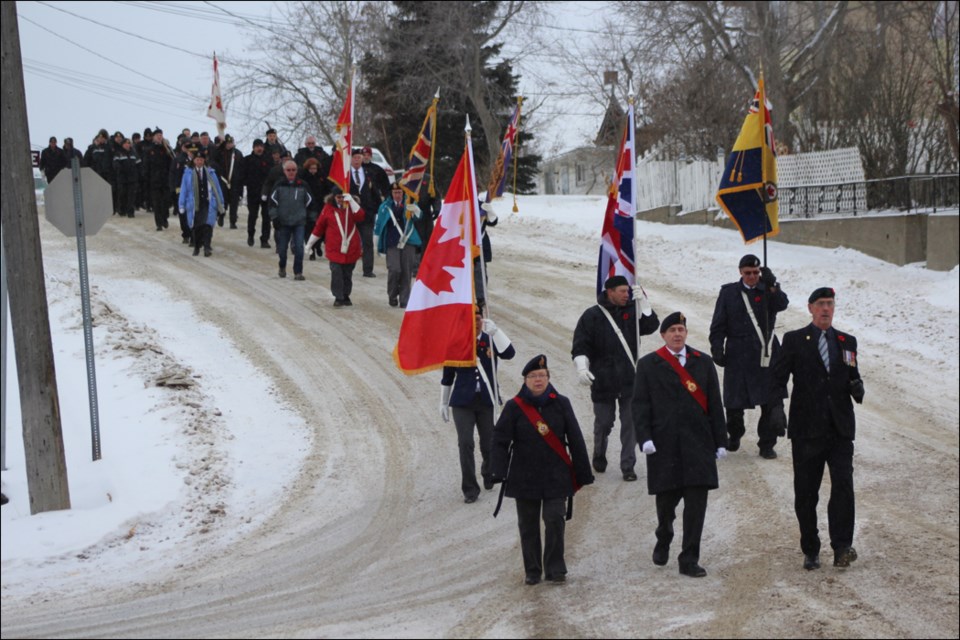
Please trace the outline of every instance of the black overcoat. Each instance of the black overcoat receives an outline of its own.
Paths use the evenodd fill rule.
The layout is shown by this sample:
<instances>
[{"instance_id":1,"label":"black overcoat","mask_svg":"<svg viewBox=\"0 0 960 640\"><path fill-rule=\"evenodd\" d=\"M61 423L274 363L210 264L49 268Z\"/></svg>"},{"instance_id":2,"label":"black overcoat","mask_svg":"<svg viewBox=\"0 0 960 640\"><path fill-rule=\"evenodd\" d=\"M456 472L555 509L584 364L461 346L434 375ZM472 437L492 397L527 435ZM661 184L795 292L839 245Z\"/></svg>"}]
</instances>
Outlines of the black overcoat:
<instances>
[{"instance_id":1,"label":"black overcoat","mask_svg":"<svg viewBox=\"0 0 960 640\"><path fill-rule=\"evenodd\" d=\"M761 330L773 332L778 313L786 309L789 303L787 295L778 288L774 291L767 291L762 281L754 290L746 290L741 281L723 285L717 299L710 329L709 340L712 351L723 350L725 354L723 389L723 399L726 409L746 409L769 403L779 396L773 393L769 367L761 367L761 358L763 347L752 319L744 304L741 291L746 294ZM772 357L780 350L779 340L774 336L771 351ZM765 306L767 314L767 324L765 328L763 316Z\"/></svg>"},{"instance_id":2,"label":"black overcoat","mask_svg":"<svg viewBox=\"0 0 960 640\"><path fill-rule=\"evenodd\" d=\"M641 445L650 439L654 444L657 452L646 456L648 491L651 495L684 487L699 486L715 489L718 485L716 450L727 446L726 426L718 376L712 359L704 353L688 346L685 368L707 396L708 408L707 414L683 384L677 372L656 352L648 354L639 360L632 402L632 411L637 440Z\"/></svg>"},{"instance_id":3,"label":"black overcoat","mask_svg":"<svg viewBox=\"0 0 960 640\"><path fill-rule=\"evenodd\" d=\"M598 304L585 310L578 321L574 334L571 353L573 358L584 354L589 359L591 372L595 378L591 386L591 398L593 402L611 402L620 397L629 397L633 391L635 370L633 365L638 355L636 303L632 301L623 307L613 306L602 291L598 297ZM659 329L659 319L654 311L650 316L641 316L639 324L641 335L648 335ZM601 310L600 305L607 310L619 328L630 348L632 356L628 356L620 340Z\"/></svg>"},{"instance_id":4,"label":"black overcoat","mask_svg":"<svg viewBox=\"0 0 960 640\"><path fill-rule=\"evenodd\" d=\"M564 498L574 495L573 481L569 467L547 443L517 404L512 397L506 404L494 428L490 469L492 478L505 479L504 493L507 497L534 500ZM569 399L557 393L551 384L537 399L524 386L518 395L538 409L544 421L566 447L572 461L577 480L581 486L591 484L594 480L584 439Z\"/></svg>"}]
</instances>

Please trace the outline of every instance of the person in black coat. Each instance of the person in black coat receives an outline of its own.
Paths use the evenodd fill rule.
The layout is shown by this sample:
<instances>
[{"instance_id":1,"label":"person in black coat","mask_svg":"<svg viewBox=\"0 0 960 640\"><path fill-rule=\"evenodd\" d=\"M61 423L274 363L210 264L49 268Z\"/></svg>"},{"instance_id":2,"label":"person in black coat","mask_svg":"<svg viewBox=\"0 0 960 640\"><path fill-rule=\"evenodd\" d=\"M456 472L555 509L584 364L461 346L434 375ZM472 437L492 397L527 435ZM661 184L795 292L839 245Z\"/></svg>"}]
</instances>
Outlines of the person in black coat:
<instances>
[{"instance_id":1,"label":"person in black coat","mask_svg":"<svg viewBox=\"0 0 960 640\"><path fill-rule=\"evenodd\" d=\"M43 149L40 155L39 164L39 169L44 173L47 183L50 184L59 172L68 166L68 159L63 150L57 145L57 137L50 137L48 147Z\"/></svg>"},{"instance_id":2,"label":"person in black coat","mask_svg":"<svg viewBox=\"0 0 960 640\"><path fill-rule=\"evenodd\" d=\"M390 195L389 184L386 191L382 191L382 186L375 180L368 167L363 164L363 155L361 149L353 149L351 159L349 192L359 203L361 208L367 212L376 212L380 204ZM376 248L373 242L373 233L376 215L368 214L365 220L358 225L358 230L361 236L363 277L376 277L373 270L375 261Z\"/></svg>"},{"instance_id":3,"label":"person in black coat","mask_svg":"<svg viewBox=\"0 0 960 640\"><path fill-rule=\"evenodd\" d=\"M726 456L727 437L718 376L711 357L686 345L686 319L682 313L676 312L666 317L659 330L666 346L639 359L632 402L632 412L637 440L647 456L647 479L649 495L655 495L658 523L652 562L661 567L668 562L676 508L683 499L683 537L678 561L680 574L701 578L707 573L699 564L701 538L706 511L708 491L718 487L717 459Z\"/></svg>"},{"instance_id":4,"label":"person in black coat","mask_svg":"<svg viewBox=\"0 0 960 640\"><path fill-rule=\"evenodd\" d=\"M494 430L491 458L491 472L496 482L504 482L503 494L515 499L526 585L540 583L542 573L547 581L562 583L566 580L567 569L564 559L564 540L565 520L572 516L572 498L579 488L593 483L594 479L584 439L569 399L559 394L551 384L546 356L538 355L523 367L524 385L516 396L507 402ZM544 524L544 538L541 546L540 523L541 516Z\"/></svg>"},{"instance_id":5,"label":"person in black coat","mask_svg":"<svg viewBox=\"0 0 960 640\"><path fill-rule=\"evenodd\" d=\"M777 314L787 308L789 301L770 269L760 266L760 259L748 253L739 262L740 280L722 286L716 303L709 334L712 358L717 366L725 367L723 383L723 398L726 411L730 451L738 451L742 437L745 433L744 410L761 406L761 415L757 425L759 454L766 459L777 458L774 448L778 437L785 435L786 419L783 408L783 397L773 394L769 364L781 346L774 332Z\"/></svg>"},{"instance_id":6,"label":"person in black coat","mask_svg":"<svg viewBox=\"0 0 960 640\"><path fill-rule=\"evenodd\" d=\"M247 244L252 247L257 228L257 222L259 217L261 230L260 237L261 247L270 248L269 240L271 231L270 222L264 195L264 184L273 164L272 157L265 153L265 145L261 139L255 139L252 146L252 153L244 158L244 178L247 194L247 204L248 212L247 229L248 233Z\"/></svg>"},{"instance_id":7,"label":"person in black coat","mask_svg":"<svg viewBox=\"0 0 960 640\"><path fill-rule=\"evenodd\" d=\"M650 308L645 296L641 297L643 309L639 320L636 313L636 305L630 299L630 287L625 276L617 275L607 279L595 306L589 308L581 315L573 336L572 356L582 385L591 387L591 397L594 407L594 435L593 468L599 473L605 472L607 464L606 453L609 436L613 428L618 402L620 411L620 435L621 445L620 468L625 481L635 481L636 442L630 410L638 351L637 326L641 335L653 334L659 325L657 314ZM629 355L624 345L624 340L629 348Z\"/></svg>"},{"instance_id":8,"label":"person in black coat","mask_svg":"<svg viewBox=\"0 0 960 640\"><path fill-rule=\"evenodd\" d=\"M494 406L500 404L499 391L496 375L496 364L499 359L509 360L515 356L515 350L508 336L492 320L483 318L481 309L477 307L474 319L477 331L476 346L477 367L444 367L441 382L440 414L444 422L449 422L452 413L457 433L461 474L461 486L465 503L475 503L479 496L480 488L476 478L473 432L475 427L479 437L482 463L481 472L485 490L494 488L489 469Z\"/></svg>"},{"instance_id":9,"label":"person in black coat","mask_svg":"<svg viewBox=\"0 0 960 640\"><path fill-rule=\"evenodd\" d=\"M116 182L118 190L119 215L134 218L137 189L140 173L140 160L135 153L130 139L124 139L120 148L113 156L113 162Z\"/></svg>"},{"instance_id":10,"label":"person in black coat","mask_svg":"<svg viewBox=\"0 0 960 640\"><path fill-rule=\"evenodd\" d=\"M216 160L213 164L221 183L223 193L229 221L229 229L237 229L238 213L239 202L243 191L245 159L241 151L236 149L234 139L230 134L226 134L223 141L216 151ZM218 226L224 226L224 214L219 214L218 219Z\"/></svg>"},{"instance_id":11,"label":"person in black coat","mask_svg":"<svg viewBox=\"0 0 960 640\"><path fill-rule=\"evenodd\" d=\"M804 569L819 569L820 540L817 525L817 505L825 465L829 468L831 485L828 513L829 532L835 567L846 567L858 557L853 544L855 508L852 459L854 450L855 418L852 400L862 404L864 389L857 362L857 341L854 336L837 330L832 326L835 304L835 291L830 288L819 288L808 297L808 308L813 320L808 326L785 334L782 348L773 362L773 383L776 391L785 393L789 376L794 376L787 432L792 446L796 512L801 534L800 544L804 557Z\"/></svg>"},{"instance_id":12,"label":"person in black coat","mask_svg":"<svg viewBox=\"0 0 960 640\"><path fill-rule=\"evenodd\" d=\"M171 205L169 181L169 173L174 160L173 152L166 143L163 136L163 131L156 127L153 131L153 141L148 145L142 159L145 181L149 188L149 201L153 209L155 225L158 231L169 227L169 209Z\"/></svg>"}]
</instances>

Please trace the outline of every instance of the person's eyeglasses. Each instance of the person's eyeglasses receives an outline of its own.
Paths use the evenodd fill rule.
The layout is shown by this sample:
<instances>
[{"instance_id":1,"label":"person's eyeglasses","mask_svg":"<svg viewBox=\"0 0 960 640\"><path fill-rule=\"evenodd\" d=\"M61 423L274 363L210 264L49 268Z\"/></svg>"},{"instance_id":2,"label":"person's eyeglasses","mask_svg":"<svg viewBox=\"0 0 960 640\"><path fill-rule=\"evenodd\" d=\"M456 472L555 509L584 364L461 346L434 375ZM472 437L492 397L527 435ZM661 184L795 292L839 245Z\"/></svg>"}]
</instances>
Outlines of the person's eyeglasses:
<instances>
[{"instance_id":1,"label":"person's eyeglasses","mask_svg":"<svg viewBox=\"0 0 960 640\"><path fill-rule=\"evenodd\" d=\"M544 373L531 373L526 376L526 379L536 380L537 379L548 379L550 374Z\"/></svg>"}]
</instances>

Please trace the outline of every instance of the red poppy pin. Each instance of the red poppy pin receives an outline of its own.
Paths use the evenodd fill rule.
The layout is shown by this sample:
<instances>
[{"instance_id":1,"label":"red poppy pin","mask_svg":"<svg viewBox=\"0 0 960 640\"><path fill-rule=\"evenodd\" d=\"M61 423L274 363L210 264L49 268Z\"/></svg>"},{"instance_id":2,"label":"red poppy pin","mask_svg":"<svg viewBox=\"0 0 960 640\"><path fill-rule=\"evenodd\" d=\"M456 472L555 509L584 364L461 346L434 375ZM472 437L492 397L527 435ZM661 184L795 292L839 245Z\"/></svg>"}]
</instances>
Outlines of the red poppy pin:
<instances>
[{"instance_id":1,"label":"red poppy pin","mask_svg":"<svg viewBox=\"0 0 960 640\"><path fill-rule=\"evenodd\" d=\"M479 340L479 346L480 348L484 348L488 345L484 342L486 341L481 340L480 342Z\"/></svg>"},{"instance_id":2,"label":"red poppy pin","mask_svg":"<svg viewBox=\"0 0 960 640\"><path fill-rule=\"evenodd\" d=\"M624 320L628 320L629 318L629 314L625 312L624 314L623 312L623 318Z\"/></svg>"},{"instance_id":3,"label":"red poppy pin","mask_svg":"<svg viewBox=\"0 0 960 640\"><path fill-rule=\"evenodd\" d=\"M845 338L843 335L839 335L839 333L837 337L840 342L845 342Z\"/></svg>"},{"instance_id":4,"label":"red poppy pin","mask_svg":"<svg viewBox=\"0 0 960 640\"><path fill-rule=\"evenodd\" d=\"M551 399L555 399L557 397L555 393L550 393L549 396Z\"/></svg>"},{"instance_id":5,"label":"red poppy pin","mask_svg":"<svg viewBox=\"0 0 960 640\"><path fill-rule=\"evenodd\" d=\"M695 357L700 357L701 355L701 353L697 351L693 350L690 350L690 353Z\"/></svg>"},{"instance_id":6,"label":"red poppy pin","mask_svg":"<svg viewBox=\"0 0 960 640\"><path fill-rule=\"evenodd\" d=\"M754 298L754 301L759 303L763 299L759 296L758 296Z\"/></svg>"}]
</instances>

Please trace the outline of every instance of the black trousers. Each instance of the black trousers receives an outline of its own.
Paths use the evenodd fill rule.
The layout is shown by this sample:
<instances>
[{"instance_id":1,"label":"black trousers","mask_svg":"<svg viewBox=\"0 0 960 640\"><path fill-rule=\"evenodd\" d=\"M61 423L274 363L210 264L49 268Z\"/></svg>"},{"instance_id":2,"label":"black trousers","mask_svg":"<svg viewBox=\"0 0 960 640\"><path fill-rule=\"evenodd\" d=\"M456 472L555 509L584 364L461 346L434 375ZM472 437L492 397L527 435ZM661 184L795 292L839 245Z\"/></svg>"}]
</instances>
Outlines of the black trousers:
<instances>
[{"instance_id":1,"label":"black trousers","mask_svg":"<svg viewBox=\"0 0 960 640\"><path fill-rule=\"evenodd\" d=\"M225 208L227 209L229 222L231 226L236 225L238 220L238 210L240 197L242 190L242 186L239 188L224 189Z\"/></svg>"},{"instance_id":2,"label":"black trousers","mask_svg":"<svg viewBox=\"0 0 960 640\"><path fill-rule=\"evenodd\" d=\"M757 425L758 441L758 446L761 450L775 448L778 436L786 426L786 418L784 412L782 399L777 399L761 406L761 415ZM745 434L744 409L737 409L727 408L727 430L730 438L742 438Z\"/></svg>"},{"instance_id":3,"label":"black trousers","mask_svg":"<svg viewBox=\"0 0 960 640\"><path fill-rule=\"evenodd\" d=\"M363 275L369 275L373 273L376 249L373 244L373 238L374 222L367 222L371 215L368 211L364 222L357 224L357 228L360 236L362 251L362 263Z\"/></svg>"},{"instance_id":4,"label":"black trousers","mask_svg":"<svg viewBox=\"0 0 960 640\"><path fill-rule=\"evenodd\" d=\"M792 448L794 477L795 507L801 534L801 550L807 555L819 553L821 545L817 525L817 507L825 464L830 469L831 489L828 505L828 523L831 547L835 550L852 546L854 529L855 507L852 460L854 449L853 440L837 437L817 439L792 439Z\"/></svg>"},{"instance_id":5,"label":"black trousers","mask_svg":"<svg viewBox=\"0 0 960 640\"><path fill-rule=\"evenodd\" d=\"M673 522L675 518L675 511L681 499L684 503L683 520L683 537L678 562L681 567L692 566L698 564L700 555L700 546L708 498L708 488L701 486L692 486L663 492L656 494L656 505L658 521L656 532L657 550L667 554L674 535Z\"/></svg>"},{"instance_id":6,"label":"black trousers","mask_svg":"<svg viewBox=\"0 0 960 640\"><path fill-rule=\"evenodd\" d=\"M465 497L477 498L480 493L480 487L476 475L474 431L475 426L479 437L481 456L481 474L484 479L489 478L489 460L491 451L493 427L493 406L484 402L484 396L478 392L468 406L451 406L452 414L457 433L461 476L461 489Z\"/></svg>"},{"instance_id":7,"label":"black trousers","mask_svg":"<svg viewBox=\"0 0 960 640\"><path fill-rule=\"evenodd\" d=\"M197 248L202 247L206 249L210 249L213 235L213 226L206 224L195 224L192 233L193 246Z\"/></svg>"},{"instance_id":8,"label":"black trousers","mask_svg":"<svg viewBox=\"0 0 960 640\"><path fill-rule=\"evenodd\" d=\"M258 217L260 218L261 226L260 241L269 241L271 234L271 227L267 209L267 204L262 201L259 193L250 194L248 190L247 206L248 210L247 230L248 232L248 237L252 238L256 234Z\"/></svg>"},{"instance_id":9,"label":"black trousers","mask_svg":"<svg viewBox=\"0 0 960 640\"><path fill-rule=\"evenodd\" d=\"M564 558L564 541L566 506L566 498L531 500L516 498L516 505L524 569L527 576L539 578L543 572L547 579L567 574ZM543 546L541 546L540 524L541 516L544 524Z\"/></svg>"},{"instance_id":10,"label":"black trousers","mask_svg":"<svg viewBox=\"0 0 960 640\"><path fill-rule=\"evenodd\" d=\"M151 201L156 224L157 228L162 228L168 226L168 222L170 202L169 189L165 186L160 187L155 187L151 189Z\"/></svg>"}]
</instances>

